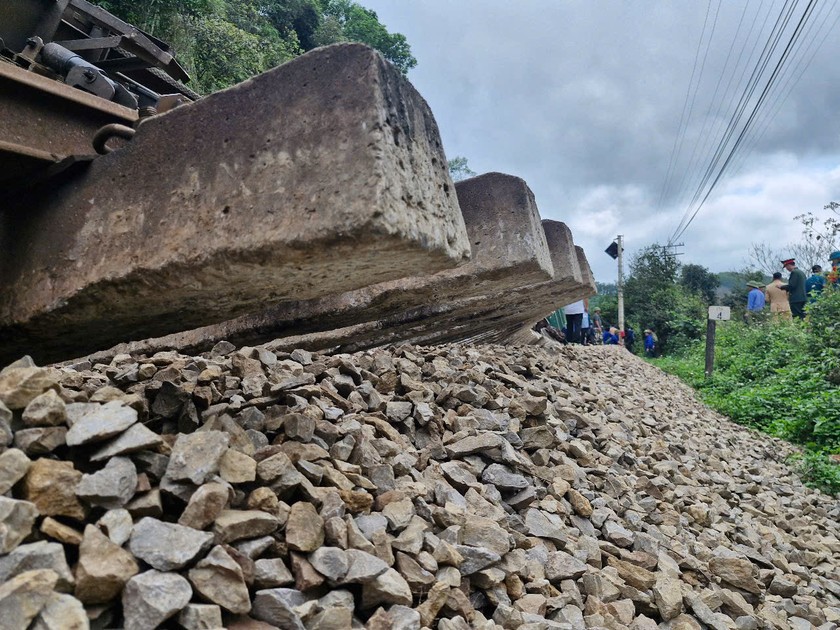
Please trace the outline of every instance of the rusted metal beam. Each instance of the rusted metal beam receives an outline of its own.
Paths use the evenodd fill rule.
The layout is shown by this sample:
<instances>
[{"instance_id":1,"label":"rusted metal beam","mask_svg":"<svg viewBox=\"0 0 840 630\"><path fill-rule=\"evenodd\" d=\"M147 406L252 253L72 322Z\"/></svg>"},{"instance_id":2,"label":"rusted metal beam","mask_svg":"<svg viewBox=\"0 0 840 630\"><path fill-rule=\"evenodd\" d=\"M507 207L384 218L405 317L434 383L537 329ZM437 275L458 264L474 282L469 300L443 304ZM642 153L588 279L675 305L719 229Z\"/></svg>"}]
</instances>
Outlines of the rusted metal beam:
<instances>
[{"instance_id":1,"label":"rusted metal beam","mask_svg":"<svg viewBox=\"0 0 840 630\"><path fill-rule=\"evenodd\" d=\"M116 33L133 36L136 44L145 50L148 56L155 59L158 66L164 69L170 76L180 81L189 81L190 77L174 59L172 54L158 47L153 41L137 28L119 19L103 9L84 0L70 0L70 6L79 10L91 21Z\"/></svg>"},{"instance_id":2,"label":"rusted metal beam","mask_svg":"<svg viewBox=\"0 0 840 630\"><path fill-rule=\"evenodd\" d=\"M55 42L69 50L77 52L79 51L96 50L107 48L113 48L121 45L124 41L124 37L120 35L113 36L81 39L63 41Z\"/></svg>"},{"instance_id":3,"label":"rusted metal beam","mask_svg":"<svg viewBox=\"0 0 840 630\"><path fill-rule=\"evenodd\" d=\"M70 156L93 154L92 139L100 128L109 123L133 124L139 118L136 111L102 99L54 80L0 61L0 142L4 155L3 164L14 166L14 155L18 155L22 161L18 166L27 174ZM0 195L10 186L19 187L21 172L19 168L0 169Z\"/></svg>"}]
</instances>

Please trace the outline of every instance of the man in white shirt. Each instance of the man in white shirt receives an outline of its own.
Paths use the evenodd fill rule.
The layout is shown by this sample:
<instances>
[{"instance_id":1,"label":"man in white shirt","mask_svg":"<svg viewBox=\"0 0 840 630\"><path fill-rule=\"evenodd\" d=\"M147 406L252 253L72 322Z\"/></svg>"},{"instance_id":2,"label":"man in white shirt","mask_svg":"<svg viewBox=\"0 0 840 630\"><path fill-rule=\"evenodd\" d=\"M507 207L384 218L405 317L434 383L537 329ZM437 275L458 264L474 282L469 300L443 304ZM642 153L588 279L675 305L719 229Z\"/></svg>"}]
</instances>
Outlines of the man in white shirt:
<instances>
[{"instance_id":1,"label":"man in white shirt","mask_svg":"<svg viewBox=\"0 0 840 630\"><path fill-rule=\"evenodd\" d=\"M582 325L584 312L588 310L588 299L584 299L562 307L567 321L567 340L571 343L582 343Z\"/></svg>"}]
</instances>

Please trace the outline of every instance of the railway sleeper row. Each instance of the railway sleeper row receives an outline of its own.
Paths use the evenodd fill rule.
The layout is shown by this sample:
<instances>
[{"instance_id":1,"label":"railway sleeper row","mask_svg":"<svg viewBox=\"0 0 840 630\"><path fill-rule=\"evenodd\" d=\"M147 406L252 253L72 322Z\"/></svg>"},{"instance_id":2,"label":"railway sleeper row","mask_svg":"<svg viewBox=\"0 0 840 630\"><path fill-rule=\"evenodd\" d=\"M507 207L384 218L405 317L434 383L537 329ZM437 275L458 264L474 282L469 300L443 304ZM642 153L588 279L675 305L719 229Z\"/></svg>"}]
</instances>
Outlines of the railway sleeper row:
<instances>
[{"instance_id":1,"label":"railway sleeper row","mask_svg":"<svg viewBox=\"0 0 840 630\"><path fill-rule=\"evenodd\" d=\"M541 219L532 192L521 178L494 172L454 184L450 177L438 129L429 106L409 82L374 50L358 44L339 44L314 51L231 88L140 122L133 139L122 147L4 199L0 221L0 362L28 353L41 362L64 360L90 353L149 352L165 349L205 350L220 341L339 351L367 348L389 343L524 339L521 331L555 308L595 293L594 283L585 256L563 223Z\"/></svg>"}]
</instances>

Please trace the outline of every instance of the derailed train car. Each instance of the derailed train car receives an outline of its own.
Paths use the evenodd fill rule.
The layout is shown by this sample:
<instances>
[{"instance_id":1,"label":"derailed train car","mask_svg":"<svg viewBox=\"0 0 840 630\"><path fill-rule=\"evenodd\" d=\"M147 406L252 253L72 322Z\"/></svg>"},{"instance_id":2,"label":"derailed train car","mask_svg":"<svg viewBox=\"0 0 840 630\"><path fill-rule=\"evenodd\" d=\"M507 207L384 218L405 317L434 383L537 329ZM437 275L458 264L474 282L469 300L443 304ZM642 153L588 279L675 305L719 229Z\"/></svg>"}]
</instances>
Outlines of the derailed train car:
<instances>
[{"instance_id":1,"label":"derailed train car","mask_svg":"<svg viewBox=\"0 0 840 630\"><path fill-rule=\"evenodd\" d=\"M84 0L11 0L0 4L0 186L0 194L8 194L42 181L76 163L108 151L108 141L112 136L130 137L138 119L198 98L184 83L190 79L166 43L122 21L103 9Z\"/></svg>"}]
</instances>

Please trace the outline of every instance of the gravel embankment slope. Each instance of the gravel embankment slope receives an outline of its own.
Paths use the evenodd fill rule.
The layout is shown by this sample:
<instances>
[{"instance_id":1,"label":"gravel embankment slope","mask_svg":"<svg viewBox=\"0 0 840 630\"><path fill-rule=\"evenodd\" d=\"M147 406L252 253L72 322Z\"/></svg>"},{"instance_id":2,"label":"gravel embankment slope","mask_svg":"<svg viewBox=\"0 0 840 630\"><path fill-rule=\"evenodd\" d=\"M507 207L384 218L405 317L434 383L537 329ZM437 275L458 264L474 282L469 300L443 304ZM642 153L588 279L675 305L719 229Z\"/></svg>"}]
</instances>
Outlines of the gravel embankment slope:
<instances>
[{"instance_id":1,"label":"gravel embankment slope","mask_svg":"<svg viewBox=\"0 0 840 630\"><path fill-rule=\"evenodd\" d=\"M689 388L619 348L405 347L332 357L221 345L205 356L117 357L109 364L39 368L21 361L0 373L0 626L15 628L281 628L321 630L351 628L661 629L838 628L840 614L840 502L803 486L783 462L791 446L735 425L701 405Z\"/></svg>"}]
</instances>

